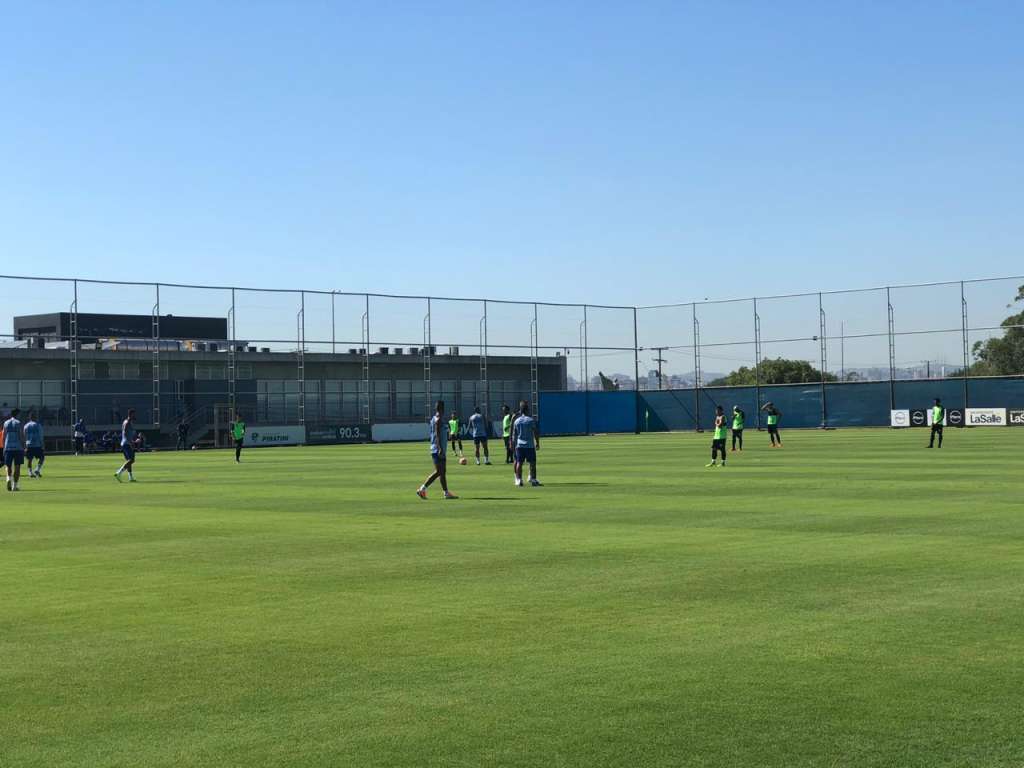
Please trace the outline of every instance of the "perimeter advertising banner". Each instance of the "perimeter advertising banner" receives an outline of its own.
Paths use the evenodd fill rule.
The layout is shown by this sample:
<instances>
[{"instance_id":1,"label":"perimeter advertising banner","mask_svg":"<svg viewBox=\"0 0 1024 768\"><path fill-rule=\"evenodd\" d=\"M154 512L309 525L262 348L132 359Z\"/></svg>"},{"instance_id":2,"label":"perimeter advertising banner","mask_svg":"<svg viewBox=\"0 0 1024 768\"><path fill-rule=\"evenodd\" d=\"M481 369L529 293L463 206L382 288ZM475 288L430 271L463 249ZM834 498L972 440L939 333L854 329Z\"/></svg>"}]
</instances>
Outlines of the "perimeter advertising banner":
<instances>
[{"instance_id":1,"label":"perimeter advertising banner","mask_svg":"<svg viewBox=\"0 0 1024 768\"><path fill-rule=\"evenodd\" d=\"M968 408L966 411L966 426L1007 426L1007 409L1003 408Z\"/></svg>"},{"instance_id":2,"label":"perimeter advertising banner","mask_svg":"<svg viewBox=\"0 0 1024 768\"><path fill-rule=\"evenodd\" d=\"M1008 411L1008 424L1011 426L1024 426L1024 410L1018 409L1013 409Z\"/></svg>"},{"instance_id":3,"label":"perimeter advertising banner","mask_svg":"<svg viewBox=\"0 0 1024 768\"><path fill-rule=\"evenodd\" d=\"M329 425L307 426L306 431L306 443L311 444L330 444L363 443L371 440L371 429L369 425L361 424L349 424L347 425Z\"/></svg>"},{"instance_id":4,"label":"perimeter advertising banner","mask_svg":"<svg viewBox=\"0 0 1024 768\"><path fill-rule=\"evenodd\" d=\"M252 428L246 435L245 441L248 446L255 447L298 445L305 443L306 431L305 426L299 425L278 426L274 425L259 425Z\"/></svg>"},{"instance_id":5,"label":"perimeter advertising banner","mask_svg":"<svg viewBox=\"0 0 1024 768\"><path fill-rule=\"evenodd\" d=\"M911 426L911 416L910 411L906 409L900 410L891 410L891 427L903 428Z\"/></svg>"}]
</instances>

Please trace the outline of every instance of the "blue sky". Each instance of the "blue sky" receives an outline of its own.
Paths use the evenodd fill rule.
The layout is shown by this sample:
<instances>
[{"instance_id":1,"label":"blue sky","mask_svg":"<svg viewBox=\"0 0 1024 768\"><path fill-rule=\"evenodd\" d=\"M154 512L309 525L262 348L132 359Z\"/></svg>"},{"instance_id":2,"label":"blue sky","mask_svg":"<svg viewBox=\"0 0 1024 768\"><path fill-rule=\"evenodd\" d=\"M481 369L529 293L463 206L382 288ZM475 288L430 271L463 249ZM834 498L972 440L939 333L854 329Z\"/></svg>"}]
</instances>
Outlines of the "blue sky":
<instances>
[{"instance_id":1,"label":"blue sky","mask_svg":"<svg viewBox=\"0 0 1024 768\"><path fill-rule=\"evenodd\" d=\"M514 3L100 2L4 3L0 45L0 245L7 273L463 295L631 304L1020 273L1024 238L1024 6L1016 2L787 3L533 2Z\"/></svg>"}]
</instances>

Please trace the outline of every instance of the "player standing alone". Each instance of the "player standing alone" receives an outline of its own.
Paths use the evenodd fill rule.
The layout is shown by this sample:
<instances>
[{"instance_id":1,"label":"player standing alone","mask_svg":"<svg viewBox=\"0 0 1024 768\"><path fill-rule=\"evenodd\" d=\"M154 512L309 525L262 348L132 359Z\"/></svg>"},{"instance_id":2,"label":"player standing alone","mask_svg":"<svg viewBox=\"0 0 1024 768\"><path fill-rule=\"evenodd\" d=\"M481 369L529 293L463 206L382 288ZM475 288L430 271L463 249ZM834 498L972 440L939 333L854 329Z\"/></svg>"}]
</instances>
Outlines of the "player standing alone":
<instances>
[{"instance_id":1,"label":"player standing alone","mask_svg":"<svg viewBox=\"0 0 1024 768\"><path fill-rule=\"evenodd\" d=\"M476 407L474 412L469 419L469 427L474 443L476 464L480 466L480 453L482 444L484 456L484 464L490 465L488 442L486 423L481 411L481 407Z\"/></svg>"},{"instance_id":2,"label":"player standing alone","mask_svg":"<svg viewBox=\"0 0 1024 768\"><path fill-rule=\"evenodd\" d=\"M28 472L30 477L41 478L41 472L45 460L43 430L42 426L36 419L35 412L30 412L29 419L24 425L25 449ZM33 460L38 460L38 467L33 470Z\"/></svg>"},{"instance_id":3,"label":"player standing alone","mask_svg":"<svg viewBox=\"0 0 1024 768\"><path fill-rule=\"evenodd\" d=\"M448 424L452 449L455 454L461 458L463 457L463 448L460 433L460 423L457 414L453 412L450 417Z\"/></svg>"},{"instance_id":4,"label":"player standing alone","mask_svg":"<svg viewBox=\"0 0 1024 768\"><path fill-rule=\"evenodd\" d=\"M511 440L512 428L513 419L508 405L502 405L502 411L503 415L502 422L502 434L506 452L505 464L509 464L514 463L514 447Z\"/></svg>"},{"instance_id":5,"label":"player standing alone","mask_svg":"<svg viewBox=\"0 0 1024 768\"><path fill-rule=\"evenodd\" d=\"M235 445L235 457L236 463L240 463L240 457L246 432L246 424L239 414L235 413L235 421L231 425L231 432Z\"/></svg>"},{"instance_id":6,"label":"player standing alone","mask_svg":"<svg viewBox=\"0 0 1024 768\"><path fill-rule=\"evenodd\" d=\"M539 447L539 432L536 420L530 416L528 403L521 401L519 409L520 414L513 424L511 441L515 444L515 461L514 465L515 481L515 486L519 487L523 486L522 469L524 463L529 463L530 467L529 481L532 487L542 486L537 478L536 459L536 452Z\"/></svg>"},{"instance_id":7,"label":"player standing alone","mask_svg":"<svg viewBox=\"0 0 1024 768\"><path fill-rule=\"evenodd\" d=\"M430 423L430 449L434 470L416 492L420 498L427 499L427 489L435 480L439 480L444 493L444 499L454 499L459 498L449 492L447 484L446 470L448 431L444 422L444 411L445 405L443 401L437 401L436 406L436 412Z\"/></svg>"},{"instance_id":8,"label":"player standing alone","mask_svg":"<svg viewBox=\"0 0 1024 768\"><path fill-rule=\"evenodd\" d=\"M136 431L133 424L135 416L135 409L128 409L127 418L122 422L121 439L121 447L125 462L115 474L115 478L120 482L122 473L127 472L130 482L136 482L133 473L133 466L135 458L135 450L134 446L135 442Z\"/></svg>"},{"instance_id":9,"label":"player standing alone","mask_svg":"<svg viewBox=\"0 0 1024 768\"><path fill-rule=\"evenodd\" d=\"M938 447L941 448L943 441L943 428L946 414L940 398L935 398L932 413L932 422L930 440L928 448L933 448L934 446L936 435L938 436Z\"/></svg>"},{"instance_id":10,"label":"player standing alone","mask_svg":"<svg viewBox=\"0 0 1024 768\"><path fill-rule=\"evenodd\" d=\"M23 427L18 417L21 411L17 408L13 408L8 419L4 422L2 431L3 443L3 460L6 470L6 486L8 491L19 491L18 483L24 458Z\"/></svg>"},{"instance_id":11,"label":"player standing alone","mask_svg":"<svg viewBox=\"0 0 1024 768\"><path fill-rule=\"evenodd\" d=\"M769 402L764 405L761 410L766 411L767 415L767 428L771 442L771 447L782 447L781 439L778 428L778 424L782 413L775 407L773 403Z\"/></svg>"},{"instance_id":12,"label":"player standing alone","mask_svg":"<svg viewBox=\"0 0 1024 768\"><path fill-rule=\"evenodd\" d=\"M726 418L722 406L717 406L714 424L714 433L712 445L712 459L710 463L705 466L712 467L716 466L717 455L721 453L721 465L723 468L726 464Z\"/></svg>"},{"instance_id":13,"label":"player standing alone","mask_svg":"<svg viewBox=\"0 0 1024 768\"><path fill-rule=\"evenodd\" d=\"M742 452L743 448L743 432L745 424L745 413L738 405L734 405L732 416L732 451L736 452L738 443L738 450Z\"/></svg>"}]
</instances>

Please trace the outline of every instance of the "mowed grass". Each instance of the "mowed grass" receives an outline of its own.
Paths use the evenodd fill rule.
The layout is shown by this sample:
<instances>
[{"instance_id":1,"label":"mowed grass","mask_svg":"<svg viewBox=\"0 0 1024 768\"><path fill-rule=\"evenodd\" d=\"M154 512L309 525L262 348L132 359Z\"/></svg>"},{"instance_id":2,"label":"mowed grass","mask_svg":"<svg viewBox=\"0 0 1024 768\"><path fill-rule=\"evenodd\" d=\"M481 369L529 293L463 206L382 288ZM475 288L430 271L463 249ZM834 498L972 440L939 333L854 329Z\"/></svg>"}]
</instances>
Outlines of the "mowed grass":
<instances>
[{"instance_id":1,"label":"mowed grass","mask_svg":"<svg viewBox=\"0 0 1024 768\"><path fill-rule=\"evenodd\" d=\"M514 488L507 467L451 466L451 488L463 498L444 502L436 485L426 503L412 494L430 467L424 445L251 449L238 467L227 450L140 455L137 485L115 483L116 456L51 457L42 480L23 479L23 493L0 495L0 766L35 766L1011 766L1024 765L1024 586L1023 429L948 430L945 449L927 451L925 431L784 432L785 449L769 450L766 436L748 430L746 450L722 469L707 469L709 435L648 435L546 440L540 453L542 488Z\"/></svg>"}]
</instances>

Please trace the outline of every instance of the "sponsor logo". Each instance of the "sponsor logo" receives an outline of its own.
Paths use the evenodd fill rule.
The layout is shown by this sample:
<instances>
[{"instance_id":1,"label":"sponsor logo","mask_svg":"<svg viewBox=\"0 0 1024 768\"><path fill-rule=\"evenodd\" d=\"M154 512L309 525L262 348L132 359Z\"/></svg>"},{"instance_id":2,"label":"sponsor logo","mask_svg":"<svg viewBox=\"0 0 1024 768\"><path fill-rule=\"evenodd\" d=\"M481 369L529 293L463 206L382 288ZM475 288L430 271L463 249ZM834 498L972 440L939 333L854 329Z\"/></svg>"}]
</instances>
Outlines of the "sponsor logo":
<instances>
[{"instance_id":1,"label":"sponsor logo","mask_svg":"<svg viewBox=\"0 0 1024 768\"><path fill-rule=\"evenodd\" d=\"M958 427L964 426L964 412L960 409L948 409L946 412L946 423L951 426Z\"/></svg>"},{"instance_id":2,"label":"sponsor logo","mask_svg":"<svg viewBox=\"0 0 1024 768\"><path fill-rule=\"evenodd\" d=\"M1005 426L1007 423L1007 412L1005 408L968 408L966 411L966 422L968 426Z\"/></svg>"},{"instance_id":3,"label":"sponsor logo","mask_svg":"<svg viewBox=\"0 0 1024 768\"><path fill-rule=\"evenodd\" d=\"M308 443L329 444L352 442L367 442L370 438L370 428L366 425L345 425L337 426L307 427L306 439Z\"/></svg>"},{"instance_id":4,"label":"sponsor logo","mask_svg":"<svg viewBox=\"0 0 1024 768\"><path fill-rule=\"evenodd\" d=\"M910 426L910 410L891 410L891 426L896 427L906 427Z\"/></svg>"},{"instance_id":5,"label":"sponsor logo","mask_svg":"<svg viewBox=\"0 0 1024 768\"><path fill-rule=\"evenodd\" d=\"M1024 410L1015 409L1008 412L1008 423L1012 426L1024 426Z\"/></svg>"},{"instance_id":6,"label":"sponsor logo","mask_svg":"<svg viewBox=\"0 0 1024 768\"><path fill-rule=\"evenodd\" d=\"M920 409L910 410L910 422L912 426L919 427L925 426L930 420L928 415L925 410Z\"/></svg>"}]
</instances>

